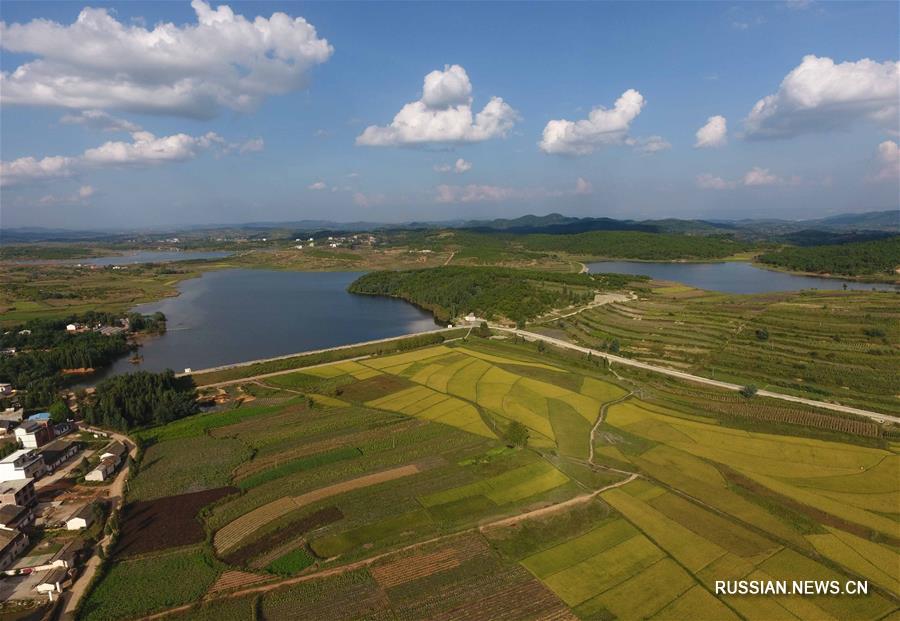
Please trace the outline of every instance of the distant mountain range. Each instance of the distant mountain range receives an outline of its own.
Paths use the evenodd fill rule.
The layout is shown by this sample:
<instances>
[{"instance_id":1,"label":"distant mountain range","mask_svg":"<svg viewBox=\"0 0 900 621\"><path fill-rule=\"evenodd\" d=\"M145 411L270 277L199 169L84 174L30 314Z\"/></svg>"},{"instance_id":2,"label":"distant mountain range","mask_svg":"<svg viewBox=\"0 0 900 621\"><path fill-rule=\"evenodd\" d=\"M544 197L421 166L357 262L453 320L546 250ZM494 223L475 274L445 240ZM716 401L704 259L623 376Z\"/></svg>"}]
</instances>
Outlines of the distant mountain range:
<instances>
[{"instance_id":1,"label":"distant mountain range","mask_svg":"<svg viewBox=\"0 0 900 621\"><path fill-rule=\"evenodd\" d=\"M745 239L782 239L787 242L806 245L875 239L900 232L900 209L852 214L843 214L816 219L795 221L772 219L715 220L675 219L639 220L566 216L556 213L541 216L527 215L512 219L426 222L391 224L363 221L344 223L322 220L305 220L290 222L253 222L241 224L203 225L180 227L161 227L138 230L77 231L34 227L3 229L0 243L13 243L47 241L123 241L136 238L157 238L182 235L190 237L235 235L283 237L322 232L354 232L379 230L456 228L476 232L522 234L542 233L549 234L573 234L594 231L634 231L704 235L732 235Z\"/></svg>"}]
</instances>

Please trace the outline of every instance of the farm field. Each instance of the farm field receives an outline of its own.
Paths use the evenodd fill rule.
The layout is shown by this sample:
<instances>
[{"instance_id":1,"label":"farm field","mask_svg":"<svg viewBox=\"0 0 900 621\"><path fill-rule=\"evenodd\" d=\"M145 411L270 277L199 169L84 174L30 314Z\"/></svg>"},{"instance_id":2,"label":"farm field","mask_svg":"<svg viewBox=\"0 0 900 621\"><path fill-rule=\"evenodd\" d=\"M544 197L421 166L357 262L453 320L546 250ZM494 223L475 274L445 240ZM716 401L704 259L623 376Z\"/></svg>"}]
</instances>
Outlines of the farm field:
<instances>
[{"instance_id":1,"label":"farm field","mask_svg":"<svg viewBox=\"0 0 900 621\"><path fill-rule=\"evenodd\" d=\"M673 387L621 381L596 361L537 350L534 345L475 338L260 378L241 398L216 410L140 432L144 445L137 476L130 484L119 548L87 600L80 618L115 621L172 609L169 619L290 619L300 614L315 619L634 619L881 619L898 610L897 574L884 568L900 563L898 451L884 435L851 426L818 438L818 429L781 435L762 424L757 431L701 404L730 405L704 393L686 396ZM870 595L858 598L758 598L714 595L715 580L752 576L797 577L870 580ZM136 579L155 595L121 605L125 585ZM507 436L516 423L527 429L527 445L518 447ZM170 580L192 566L199 576L190 588ZM158 534L176 528L191 534L166 540Z\"/></svg>"},{"instance_id":2,"label":"farm field","mask_svg":"<svg viewBox=\"0 0 900 621\"><path fill-rule=\"evenodd\" d=\"M625 356L743 385L750 384L813 399L830 400L856 407L895 414L900 413L900 375L882 371L900 367L900 315L896 292L812 291L750 295L728 295L681 287L676 288L661 286L635 300L599 306L555 323L568 337L589 346L603 348L615 340Z\"/></svg>"}]
</instances>

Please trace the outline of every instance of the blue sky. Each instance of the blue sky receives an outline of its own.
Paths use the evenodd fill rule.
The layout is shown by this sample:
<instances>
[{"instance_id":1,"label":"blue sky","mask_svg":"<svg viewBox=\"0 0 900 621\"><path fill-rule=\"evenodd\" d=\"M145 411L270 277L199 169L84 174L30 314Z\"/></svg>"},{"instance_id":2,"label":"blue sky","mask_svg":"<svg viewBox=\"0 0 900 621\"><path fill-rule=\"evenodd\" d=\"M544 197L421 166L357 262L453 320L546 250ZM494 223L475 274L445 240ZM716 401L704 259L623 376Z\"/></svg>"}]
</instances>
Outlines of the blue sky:
<instances>
[{"instance_id":1,"label":"blue sky","mask_svg":"<svg viewBox=\"0 0 900 621\"><path fill-rule=\"evenodd\" d=\"M898 207L898 3L366 3L232 2L230 20L198 28L198 13L189 3L6 2L2 4L3 35L0 157L3 161L0 225L87 228L313 219L393 221L501 217L550 212L624 218L689 217L718 218L767 217L801 218ZM476 114L498 96L496 123L438 123L423 130L421 119L448 121L451 107ZM252 24L257 15L268 21L278 11L292 19L279 22L280 43L269 45ZM147 34L163 22L176 39L163 55L147 48ZM698 147L697 131L713 116L724 116L727 131L712 131L708 146ZM416 126L402 132L390 124L403 106L425 97L405 118ZM90 28L73 26L84 8L105 9L106 17L94 10ZM423 95L423 79L433 72L435 91ZM771 95L762 113L752 115L755 103ZM357 140L370 125L376 138Z\"/></svg>"}]
</instances>

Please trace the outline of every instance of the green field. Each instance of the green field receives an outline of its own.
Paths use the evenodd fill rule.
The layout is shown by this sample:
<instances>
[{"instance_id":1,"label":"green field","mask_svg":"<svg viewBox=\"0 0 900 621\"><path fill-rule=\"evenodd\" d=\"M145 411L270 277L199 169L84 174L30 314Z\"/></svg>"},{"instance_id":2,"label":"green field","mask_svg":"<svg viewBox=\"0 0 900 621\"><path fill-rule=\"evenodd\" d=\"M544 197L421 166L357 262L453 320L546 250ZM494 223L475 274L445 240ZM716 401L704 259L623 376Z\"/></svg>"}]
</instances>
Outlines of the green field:
<instances>
[{"instance_id":1,"label":"green field","mask_svg":"<svg viewBox=\"0 0 900 621\"><path fill-rule=\"evenodd\" d=\"M272 376L223 408L140 433L145 442L139 472L128 487L129 502L230 485L239 490L200 512L209 539L197 547L158 551L132 561L114 560L87 600L82 619L128 618L209 597L173 619L292 618L298 608L318 619L373 618L528 618L572 614L583 619L880 619L898 609L897 573L886 569L900 564L898 450L884 439L842 431L824 439L816 428L784 435L763 424L758 430L717 413L715 396L663 384L622 382L594 361L538 350L532 345L473 338ZM873 587L865 598L757 598L713 595L714 580L742 576L867 578ZM513 420L526 425L526 447L507 446L503 435ZM125 586L136 581L151 595L136 600ZM610 404L594 436L594 461L589 463L592 432L605 403ZM170 578L188 570L199 576L188 585ZM260 592L241 592L244 585L264 584ZM212 588L219 575L230 590Z\"/></svg>"},{"instance_id":2,"label":"green field","mask_svg":"<svg viewBox=\"0 0 900 621\"><path fill-rule=\"evenodd\" d=\"M895 414L900 413L900 375L882 370L900 367L900 307L896 292L834 291L733 295L660 287L638 300L602 305L556 323L556 329L562 329L568 336L590 346L602 348L616 340L622 354L629 357L743 385L750 384L817 400L831 400L852 406ZM734 405L719 406L718 411L726 411Z\"/></svg>"}]
</instances>

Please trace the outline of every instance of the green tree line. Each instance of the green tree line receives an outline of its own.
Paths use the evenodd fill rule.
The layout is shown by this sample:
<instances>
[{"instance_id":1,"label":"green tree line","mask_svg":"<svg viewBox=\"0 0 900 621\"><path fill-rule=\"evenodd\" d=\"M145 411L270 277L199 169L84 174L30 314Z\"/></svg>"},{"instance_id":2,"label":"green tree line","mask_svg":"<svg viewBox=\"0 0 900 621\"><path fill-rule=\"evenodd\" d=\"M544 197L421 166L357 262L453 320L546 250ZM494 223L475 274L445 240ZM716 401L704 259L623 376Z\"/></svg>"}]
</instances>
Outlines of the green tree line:
<instances>
[{"instance_id":1,"label":"green tree line","mask_svg":"<svg viewBox=\"0 0 900 621\"><path fill-rule=\"evenodd\" d=\"M140 427L164 424L199 412L194 385L190 378L176 378L172 369L160 373L140 372L118 375L104 380L98 384L94 393L83 406L85 420L92 424L124 431Z\"/></svg>"},{"instance_id":2,"label":"green tree line","mask_svg":"<svg viewBox=\"0 0 900 621\"><path fill-rule=\"evenodd\" d=\"M761 262L796 271L854 276L893 274L895 269L900 265L900 236L895 236L890 238L864 242L802 247L788 247L777 251L765 253L758 257Z\"/></svg>"}]
</instances>

